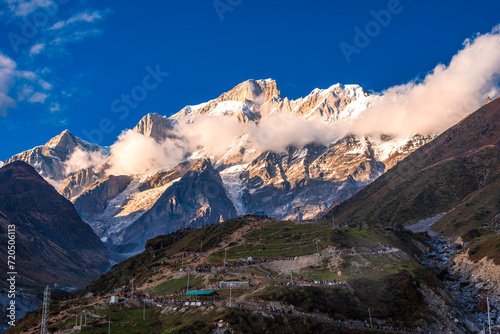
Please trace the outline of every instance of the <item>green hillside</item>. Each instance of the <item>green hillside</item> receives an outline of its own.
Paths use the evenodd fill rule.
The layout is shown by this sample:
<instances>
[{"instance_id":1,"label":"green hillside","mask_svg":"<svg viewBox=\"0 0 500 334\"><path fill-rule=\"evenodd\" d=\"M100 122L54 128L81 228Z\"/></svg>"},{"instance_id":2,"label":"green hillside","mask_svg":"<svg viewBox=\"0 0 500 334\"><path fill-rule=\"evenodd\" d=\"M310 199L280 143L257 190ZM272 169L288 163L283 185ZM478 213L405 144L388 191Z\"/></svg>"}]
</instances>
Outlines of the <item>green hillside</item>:
<instances>
[{"instance_id":1,"label":"green hillside","mask_svg":"<svg viewBox=\"0 0 500 334\"><path fill-rule=\"evenodd\" d=\"M50 325L53 329L67 329L74 325L75 317L84 311L94 315L82 333L105 333L110 319L117 333L183 333L194 332L209 333L219 321L243 333L275 332L279 333L302 332L321 333L330 331L335 333L384 332L363 328L370 315L378 322L394 326L415 326L435 323L440 316L430 310L421 289L425 287L440 297L442 284L426 269L418 263L419 245L428 240L423 236L413 234L400 227L376 228L362 225L333 228L329 221L307 222L280 221L253 217L236 219L194 230L183 230L149 240L145 251L115 266L79 293L77 299L59 302L51 306ZM162 300L181 299L189 283L189 290L215 290L219 293L218 305L181 308L176 304L164 304ZM39 328L40 310L32 312L8 333L20 333L23 328ZM272 321L259 310L267 312L269 307L279 307L292 313L276 313ZM248 282L248 287L218 288L218 282ZM149 296L158 301L146 304L147 323L142 320L142 297ZM110 296L119 293L119 305L109 305ZM244 264L252 256L251 266ZM356 329L348 328L351 321ZM133 284L136 290L129 291ZM221 268L225 260L228 265Z\"/></svg>"}]
</instances>

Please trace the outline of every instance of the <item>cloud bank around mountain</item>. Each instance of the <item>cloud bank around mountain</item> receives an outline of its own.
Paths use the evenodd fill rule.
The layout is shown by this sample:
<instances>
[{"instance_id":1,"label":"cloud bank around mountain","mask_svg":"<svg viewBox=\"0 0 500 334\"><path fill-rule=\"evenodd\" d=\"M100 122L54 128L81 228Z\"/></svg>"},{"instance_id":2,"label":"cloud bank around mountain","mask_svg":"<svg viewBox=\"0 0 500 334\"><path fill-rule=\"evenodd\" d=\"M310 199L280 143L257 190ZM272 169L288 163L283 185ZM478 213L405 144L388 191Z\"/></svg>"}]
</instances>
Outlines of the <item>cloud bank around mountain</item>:
<instances>
[{"instance_id":1,"label":"cloud bank around mountain","mask_svg":"<svg viewBox=\"0 0 500 334\"><path fill-rule=\"evenodd\" d=\"M264 119L256 126L250 128L250 141L259 149L280 152L285 150L288 145L302 146L311 142L328 144L350 133L360 136L377 136L384 134L399 138L406 138L418 134L439 134L479 108L488 97L498 97L500 90L498 86L500 78L500 25L494 28L490 33L479 35L465 41L461 50L453 57L448 65L439 64L421 80L415 79L405 84L394 86L378 94L384 98L373 100L372 104L357 117L339 121L332 125L326 125L320 120L308 120L290 115L272 114Z\"/></svg>"},{"instance_id":2,"label":"cloud bank around mountain","mask_svg":"<svg viewBox=\"0 0 500 334\"><path fill-rule=\"evenodd\" d=\"M108 174L117 175L126 175L139 174L151 171L156 171L162 169L168 169L172 168L180 162L184 156L185 149L182 142L168 139L162 143L158 143L154 139L139 133L132 130L129 130L122 133L119 137L117 142L111 146L109 159L106 161L110 167L107 171Z\"/></svg>"},{"instance_id":3,"label":"cloud bank around mountain","mask_svg":"<svg viewBox=\"0 0 500 334\"><path fill-rule=\"evenodd\" d=\"M106 156L100 151L85 151L78 147L77 147L73 153L68 160L64 162L65 166L65 171L67 175L82 169L91 168L95 168L103 164L106 160Z\"/></svg>"},{"instance_id":4,"label":"cloud bank around mountain","mask_svg":"<svg viewBox=\"0 0 500 334\"><path fill-rule=\"evenodd\" d=\"M392 87L383 92L383 100L369 108L356 119L338 124L348 131L360 135L387 133L400 137L416 134L440 133L455 124L467 115L478 109L484 102L488 96L497 97L500 91L498 85L500 77L500 25L494 28L491 33L477 36L464 42L463 47L452 59L448 65L439 64L420 81L416 79L406 84Z\"/></svg>"}]
</instances>

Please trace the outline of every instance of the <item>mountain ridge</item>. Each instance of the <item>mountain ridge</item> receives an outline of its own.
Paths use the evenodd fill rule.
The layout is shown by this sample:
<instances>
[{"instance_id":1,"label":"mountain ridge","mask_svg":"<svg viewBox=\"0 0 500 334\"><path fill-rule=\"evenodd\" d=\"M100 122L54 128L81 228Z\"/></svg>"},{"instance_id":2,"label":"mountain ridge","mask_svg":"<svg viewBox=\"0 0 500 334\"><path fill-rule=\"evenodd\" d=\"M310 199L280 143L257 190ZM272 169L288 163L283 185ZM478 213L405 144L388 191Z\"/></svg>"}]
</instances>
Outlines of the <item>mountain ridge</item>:
<instances>
[{"instance_id":1,"label":"mountain ridge","mask_svg":"<svg viewBox=\"0 0 500 334\"><path fill-rule=\"evenodd\" d=\"M326 217L335 217L336 221L349 223L365 221L370 224L390 224L401 223L408 224L446 212L453 211L468 195L496 182L500 177L497 167L500 162L500 99L497 99L477 110L443 133L434 140L420 148L349 200L334 208ZM454 230L463 231L469 224L465 222L453 227L448 220L448 227L444 228L440 222L446 220L446 215L435 224L440 227L440 233L453 234Z\"/></svg>"},{"instance_id":2,"label":"mountain ridge","mask_svg":"<svg viewBox=\"0 0 500 334\"><path fill-rule=\"evenodd\" d=\"M82 287L110 267L108 256L113 257L88 225L83 222L70 202L58 193L29 165L19 160L0 168L0 210L7 221L16 226L17 237L16 242L18 271L23 280L36 284L42 285L53 283ZM1 230L7 229L4 219ZM1 233L5 238L7 233Z\"/></svg>"}]
</instances>

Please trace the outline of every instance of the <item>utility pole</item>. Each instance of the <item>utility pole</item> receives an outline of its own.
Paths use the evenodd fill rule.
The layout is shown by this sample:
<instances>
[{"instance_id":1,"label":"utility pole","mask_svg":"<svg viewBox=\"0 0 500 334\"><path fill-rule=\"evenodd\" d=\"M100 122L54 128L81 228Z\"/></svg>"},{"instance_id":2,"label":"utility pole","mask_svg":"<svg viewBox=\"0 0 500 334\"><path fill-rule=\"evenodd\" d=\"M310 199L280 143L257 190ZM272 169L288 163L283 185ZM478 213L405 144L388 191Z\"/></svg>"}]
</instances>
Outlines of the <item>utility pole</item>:
<instances>
[{"instance_id":1,"label":"utility pole","mask_svg":"<svg viewBox=\"0 0 500 334\"><path fill-rule=\"evenodd\" d=\"M370 327L373 328L371 315L370 308L368 308L369 315L370 321Z\"/></svg>"},{"instance_id":2,"label":"utility pole","mask_svg":"<svg viewBox=\"0 0 500 334\"><path fill-rule=\"evenodd\" d=\"M41 333L42 334L47 334L47 328L48 316L50 301L50 289L48 285L47 286L44 292L43 306L42 313Z\"/></svg>"},{"instance_id":3,"label":"utility pole","mask_svg":"<svg viewBox=\"0 0 500 334\"><path fill-rule=\"evenodd\" d=\"M230 283L230 305L228 306L232 307L232 283Z\"/></svg>"},{"instance_id":4,"label":"utility pole","mask_svg":"<svg viewBox=\"0 0 500 334\"><path fill-rule=\"evenodd\" d=\"M488 318L489 334L491 334L491 326L490 311L489 299L487 296L487 302Z\"/></svg>"}]
</instances>

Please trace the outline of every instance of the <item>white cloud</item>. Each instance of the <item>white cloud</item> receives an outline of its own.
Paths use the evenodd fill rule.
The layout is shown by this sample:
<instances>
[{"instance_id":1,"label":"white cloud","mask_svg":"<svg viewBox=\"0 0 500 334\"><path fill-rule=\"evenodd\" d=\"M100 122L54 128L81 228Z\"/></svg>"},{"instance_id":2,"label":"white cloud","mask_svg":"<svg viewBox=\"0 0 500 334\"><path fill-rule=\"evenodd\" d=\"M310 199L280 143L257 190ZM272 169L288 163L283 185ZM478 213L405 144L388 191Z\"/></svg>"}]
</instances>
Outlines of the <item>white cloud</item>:
<instances>
[{"instance_id":1,"label":"white cloud","mask_svg":"<svg viewBox=\"0 0 500 334\"><path fill-rule=\"evenodd\" d=\"M342 135L342 131L334 126L329 125L318 119L311 119L307 120L302 117L288 114L278 113L273 113L263 118L259 124L249 123L248 139L250 146L261 151L283 152L288 146L302 147L310 143L330 144Z\"/></svg>"},{"instance_id":2,"label":"white cloud","mask_svg":"<svg viewBox=\"0 0 500 334\"><path fill-rule=\"evenodd\" d=\"M379 133L383 132L397 136L405 136L416 134L440 133L450 127L481 106L488 95L493 97L498 95L500 91L498 84L500 77L500 26L497 26L489 33L465 41L464 46L452 59L448 65L438 65L421 81L415 80L403 85L395 86L383 92L384 97L382 101L369 108L361 114L359 118L342 124L347 130L360 135Z\"/></svg>"},{"instance_id":3,"label":"white cloud","mask_svg":"<svg viewBox=\"0 0 500 334\"><path fill-rule=\"evenodd\" d=\"M63 28L73 23L80 22L84 22L91 23L99 19L102 19L102 13L98 11L95 11L91 13L87 11L80 13L66 20L59 21L49 28L49 30L58 30Z\"/></svg>"},{"instance_id":4,"label":"white cloud","mask_svg":"<svg viewBox=\"0 0 500 334\"><path fill-rule=\"evenodd\" d=\"M76 15L71 18L66 22L69 23L77 22L81 21L88 22L92 22L98 19L101 19L102 17L101 13L98 11L94 11L93 13L89 13L87 10L87 12L83 12Z\"/></svg>"},{"instance_id":5,"label":"white cloud","mask_svg":"<svg viewBox=\"0 0 500 334\"><path fill-rule=\"evenodd\" d=\"M7 4L10 11L14 15L20 17L24 17L34 12L39 8L49 7L53 5L52 0L4 0Z\"/></svg>"},{"instance_id":6,"label":"white cloud","mask_svg":"<svg viewBox=\"0 0 500 334\"><path fill-rule=\"evenodd\" d=\"M43 43L37 43L32 46L30 50L30 55L35 55L40 54L41 51L45 48L45 44Z\"/></svg>"},{"instance_id":7,"label":"white cloud","mask_svg":"<svg viewBox=\"0 0 500 334\"><path fill-rule=\"evenodd\" d=\"M60 105L59 103L52 103L50 108L48 109L52 112L50 113L54 113L61 110Z\"/></svg>"},{"instance_id":8,"label":"white cloud","mask_svg":"<svg viewBox=\"0 0 500 334\"><path fill-rule=\"evenodd\" d=\"M16 63L11 59L4 55L0 54L0 115L6 117L7 109L16 105L14 99L8 96L9 91L11 87L15 80L16 72Z\"/></svg>"},{"instance_id":9,"label":"white cloud","mask_svg":"<svg viewBox=\"0 0 500 334\"><path fill-rule=\"evenodd\" d=\"M0 116L7 116L7 110L16 106L16 100L8 95L13 87L17 90L17 101L26 101L32 103L44 103L48 95L37 91L33 85L37 85L44 90L50 89L52 86L48 83L37 76L34 72L28 71L18 71L16 62L4 55L0 54Z\"/></svg>"},{"instance_id":10,"label":"white cloud","mask_svg":"<svg viewBox=\"0 0 500 334\"><path fill-rule=\"evenodd\" d=\"M220 156L224 154L228 148L238 136L242 135L244 130L242 126L235 117L198 115L195 119L191 120L185 119L180 120L176 128L178 135L183 137L183 141L187 141L190 153L202 147L211 155L216 156Z\"/></svg>"},{"instance_id":11,"label":"white cloud","mask_svg":"<svg viewBox=\"0 0 500 334\"><path fill-rule=\"evenodd\" d=\"M43 93L37 92L36 92L29 98L29 102L34 103L41 103L43 104L48 96L48 95Z\"/></svg>"},{"instance_id":12,"label":"white cloud","mask_svg":"<svg viewBox=\"0 0 500 334\"><path fill-rule=\"evenodd\" d=\"M20 101L29 100L29 99L34 93L34 88L31 86L25 84L19 87L17 96L18 96L17 100Z\"/></svg>"},{"instance_id":13,"label":"white cloud","mask_svg":"<svg viewBox=\"0 0 500 334\"><path fill-rule=\"evenodd\" d=\"M38 81L39 85L45 90L51 90L53 86L49 83L41 79L39 80Z\"/></svg>"},{"instance_id":14,"label":"white cloud","mask_svg":"<svg viewBox=\"0 0 500 334\"><path fill-rule=\"evenodd\" d=\"M53 39L50 43L53 46L62 46L68 43L82 41L88 37L97 36L101 35L103 30L99 29L91 29L87 30L75 31L63 34Z\"/></svg>"},{"instance_id":15,"label":"white cloud","mask_svg":"<svg viewBox=\"0 0 500 334\"><path fill-rule=\"evenodd\" d=\"M107 162L110 167L107 171L108 174L115 175L125 175L138 174L165 168L169 169L177 165L183 157L186 150L182 142L168 139L162 143L158 143L153 139L136 132L132 130L128 130L120 135L117 142L111 146L109 159Z\"/></svg>"},{"instance_id":16,"label":"white cloud","mask_svg":"<svg viewBox=\"0 0 500 334\"><path fill-rule=\"evenodd\" d=\"M421 80L416 79L406 84L395 86L380 93L383 98L374 100L372 105L355 118L343 120L328 126L317 120L307 120L289 115L273 114L263 118L258 125L249 125L249 142L251 146L260 150L284 151L288 145L299 146L312 142L328 144L350 132L359 136L375 136L386 134L401 138L405 138L417 134L439 134L479 108L484 102L487 96L497 97L500 92L498 84L500 80L500 25L490 32L465 41L462 49L453 57L448 65L439 64Z\"/></svg>"},{"instance_id":17,"label":"white cloud","mask_svg":"<svg viewBox=\"0 0 500 334\"><path fill-rule=\"evenodd\" d=\"M106 157L100 151L90 152L85 151L77 147L70 158L64 163L65 165L66 174L68 175L74 172L91 167L94 168L102 164L106 159Z\"/></svg>"}]
</instances>

